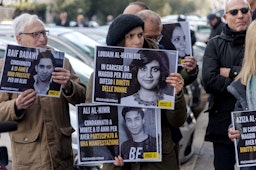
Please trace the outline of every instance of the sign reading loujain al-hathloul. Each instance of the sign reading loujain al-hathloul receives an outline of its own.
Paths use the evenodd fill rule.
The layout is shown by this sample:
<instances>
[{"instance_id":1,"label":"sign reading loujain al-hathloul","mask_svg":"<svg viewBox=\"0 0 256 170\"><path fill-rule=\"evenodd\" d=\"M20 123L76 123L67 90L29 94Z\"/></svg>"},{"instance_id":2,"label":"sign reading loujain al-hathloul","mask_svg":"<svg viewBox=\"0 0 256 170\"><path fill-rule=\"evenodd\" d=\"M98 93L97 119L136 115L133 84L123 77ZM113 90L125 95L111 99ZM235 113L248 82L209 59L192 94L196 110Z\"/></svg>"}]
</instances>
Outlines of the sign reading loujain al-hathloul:
<instances>
[{"instance_id":1,"label":"sign reading loujain al-hathloul","mask_svg":"<svg viewBox=\"0 0 256 170\"><path fill-rule=\"evenodd\" d=\"M240 131L240 137L234 140L236 155L236 159L238 167L245 167L256 166L256 111L236 111L231 113L232 115L232 124L234 128L235 129Z\"/></svg>"},{"instance_id":2,"label":"sign reading loujain al-hathloul","mask_svg":"<svg viewBox=\"0 0 256 170\"><path fill-rule=\"evenodd\" d=\"M78 126L77 130L78 144L78 164L105 163L115 162L115 156L121 155L125 162L157 162L161 161L161 140L160 109L148 108L133 107L110 105L80 104L76 106L77 110Z\"/></svg>"},{"instance_id":3,"label":"sign reading loujain al-hathloul","mask_svg":"<svg viewBox=\"0 0 256 170\"><path fill-rule=\"evenodd\" d=\"M166 78L171 74L169 73L177 72L177 64L178 56L177 51L153 49L133 48L102 46L97 46L95 56L95 65L93 97L93 103L109 103L119 105L135 106L155 108L159 108L174 109L175 92L173 87L166 83Z\"/></svg>"},{"instance_id":4,"label":"sign reading loujain al-hathloul","mask_svg":"<svg viewBox=\"0 0 256 170\"><path fill-rule=\"evenodd\" d=\"M34 89L37 93L37 95L43 96L56 97L60 96L61 89L61 85L56 83L52 81L52 73L55 67L62 67L63 69L64 63L64 52L57 51L41 48L34 48L21 46L11 45L7 45L7 46L4 58L1 76L0 91L16 93L20 93L27 89Z\"/></svg>"}]
</instances>

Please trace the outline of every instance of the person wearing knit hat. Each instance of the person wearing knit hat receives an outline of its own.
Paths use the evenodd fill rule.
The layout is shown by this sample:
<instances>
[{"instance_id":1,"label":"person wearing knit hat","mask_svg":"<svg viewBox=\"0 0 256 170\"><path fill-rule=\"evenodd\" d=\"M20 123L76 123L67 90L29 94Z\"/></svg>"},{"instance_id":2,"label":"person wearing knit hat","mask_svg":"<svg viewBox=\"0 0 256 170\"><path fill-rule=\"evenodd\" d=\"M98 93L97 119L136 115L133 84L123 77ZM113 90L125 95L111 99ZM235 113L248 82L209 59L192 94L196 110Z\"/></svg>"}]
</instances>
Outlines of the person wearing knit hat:
<instances>
[{"instance_id":1,"label":"person wearing knit hat","mask_svg":"<svg viewBox=\"0 0 256 170\"><path fill-rule=\"evenodd\" d=\"M106 39L106 44L110 46L128 46L136 48L142 48L140 47L147 48L157 48L157 46L152 42L144 39L143 34L144 27L144 23L142 19L136 15L132 14L122 14L120 15L114 19L109 28L108 33ZM126 35L129 35L132 45L126 45L125 43L125 39ZM140 41L138 43L138 39L133 39L136 37L135 35L136 33Z\"/></svg>"},{"instance_id":2,"label":"person wearing knit hat","mask_svg":"<svg viewBox=\"0 0 256 170\"><path fill-rule=\"evenodd\" d=\"M182 90L184 84L184 80L179 73L170 73L165 80L168 85L172 86L176 89L175 106L175 110L166 110L162 109L161 113L164 117L161 121L162 133L162 138L163 144L161 148L163 152L162 156L163 162L142 162L138 163L133 162L125 163L121 155L115 155L115 163L104 163L102 170L128 170L126 169L135 170L148 170L155 169L164 170L175 169L179 169L178 159L178 155L175 154L175 148L174 150L175 143L171 140L172 138L169 126L177 127L181 126L186 120L187 113L186 112L186 104ZM150 40L144 39L144 24L142 20L137 16L132 14L122 14L116 18L111 24L107 35L106 42L108 46L116 46L128 48L149 48L154 49L158 48L156 43ZM93 85L94 73L91 75L86 93L86 103L92 103L92 93ZM110 94L112 98L113 93ZM144 67L141 68L143 71ZM154 62L158 60L154 60ZM151 98L148 99L151 100Z\"/></svg>"},{"instance_id":3,"label":"person wearing knit hat","mask_svg":"<svg viewBox=\"0 0 256 170\"><path fill-rule=\"evenodd\" d=\"M120 43L121 43L127 33L135 28L140 27L143 33L144 26L144 22L137 16L132 14L122 14L115 18L113 22L111 24L109 28L106 40L106 44L110 46L116 46Z\"/></svg>"}]
</instances>

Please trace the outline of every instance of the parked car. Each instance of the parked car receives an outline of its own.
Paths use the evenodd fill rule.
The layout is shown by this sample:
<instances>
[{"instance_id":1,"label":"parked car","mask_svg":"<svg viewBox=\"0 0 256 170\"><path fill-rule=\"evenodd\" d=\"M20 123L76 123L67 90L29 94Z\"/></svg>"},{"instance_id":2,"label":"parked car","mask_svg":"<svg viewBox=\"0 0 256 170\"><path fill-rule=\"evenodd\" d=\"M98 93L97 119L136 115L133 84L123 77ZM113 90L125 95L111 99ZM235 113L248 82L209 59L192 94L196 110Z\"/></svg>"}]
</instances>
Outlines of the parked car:
<instances>
[{"instance_id":1,"label":"parked car","mask_svg":"<svg viewBox=\"0 0 256 170\"><path fill-rule=\"evenodd\" d=\"M47 26L46 29L49 30L48 43L49 46L51 46L72 56L79 59L85 63L93 68L94 64L94 50L97 45L101 45L101 44L89 37L77 31L67 28L63 27L59 27ZM0 25L0 37L14 41L16 41L15 38L11 25Z\"/></svg>"}]
</instances>

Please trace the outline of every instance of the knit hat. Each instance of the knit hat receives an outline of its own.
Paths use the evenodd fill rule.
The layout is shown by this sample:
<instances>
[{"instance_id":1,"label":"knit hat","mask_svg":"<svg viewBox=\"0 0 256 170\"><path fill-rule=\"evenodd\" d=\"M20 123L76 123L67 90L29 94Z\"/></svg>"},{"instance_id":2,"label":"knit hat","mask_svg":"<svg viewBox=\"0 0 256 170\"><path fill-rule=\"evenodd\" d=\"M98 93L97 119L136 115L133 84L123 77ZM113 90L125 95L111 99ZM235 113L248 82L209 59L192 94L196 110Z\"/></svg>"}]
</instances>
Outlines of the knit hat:
<instances>
[{"instance_id":1,"label":"knit hat","mask_svg":"<svg viewBox=\"0 0 256 170\"><path fill-rule=\"evenodd\" d=\"M139 17L135 15L131 14L122 14L120 15L114 19L109 28L106 40L106 44L110 46L115 46L122 41L127 33L133 29L140 26L144 29L144 24L143 20Z\"/></svg>"}]
</instances>

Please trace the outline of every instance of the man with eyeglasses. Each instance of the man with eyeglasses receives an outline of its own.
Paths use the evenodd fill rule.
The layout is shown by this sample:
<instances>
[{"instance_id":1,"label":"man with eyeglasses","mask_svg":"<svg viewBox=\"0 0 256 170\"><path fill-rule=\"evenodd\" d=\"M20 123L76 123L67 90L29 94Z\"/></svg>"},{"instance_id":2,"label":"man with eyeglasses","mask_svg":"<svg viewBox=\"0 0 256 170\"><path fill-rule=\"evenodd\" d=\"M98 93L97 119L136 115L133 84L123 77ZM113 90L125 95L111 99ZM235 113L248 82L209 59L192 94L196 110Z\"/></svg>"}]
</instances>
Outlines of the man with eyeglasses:
<instances>
[{"instance_id":1,"label":"man with eyeglasses","mask_svg":"<svg viewBox=\"0 0 256 170\"><path fill-rule=\"evenodd\" d=\"M223 28L222 34L210 39L207 45L203 59L203 69L202 73L203 81L203 85L206 91L209 95L209 104L207 112L209 113L209 122L206 131L205 140L208 141L213 142L214 158L214 166L216 170L233 170L235 163L235 148L233 143L228 137L227 129L231 123L231 113L234 109L236 99L227 91L227 87L235 78L240 71L244 54L245 37L246 31L251 22L251 12L249 3L245 0L227 0L225 6L224 17L226 24Z\"/></svg>"},{"instance_id":2,"label":"man with eyeglasses","mask_svg":"<svg viewBox=\"0 0 256 170\"><path fill-rule=\"evenodd\" d=\"M33 89L25 89L21 94L15 93L0 92L0 121L16 121L18 124L18 128L16 131L10 132L12 151L12 169L19 170L29 169L30 170L69 170L73 168L73 157L72 150L71 135L74 130L70 124L69 103L74 104L82 103L85 101L86 87L80 82L79 78L74 72L67 58L65 59L64 68L56 67L52 73L52 81L62 86L62 91L60 97L56 98L44 96L36 96L37 92ZM47 35L48 31L46 30L43 22L35 15L25 13L15 18L13 25L17 43L22 46L47 48ZM3 62L1 59L0 66L2 66Z\"/></svg>"}]
</instances>

